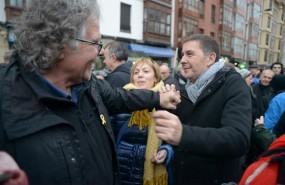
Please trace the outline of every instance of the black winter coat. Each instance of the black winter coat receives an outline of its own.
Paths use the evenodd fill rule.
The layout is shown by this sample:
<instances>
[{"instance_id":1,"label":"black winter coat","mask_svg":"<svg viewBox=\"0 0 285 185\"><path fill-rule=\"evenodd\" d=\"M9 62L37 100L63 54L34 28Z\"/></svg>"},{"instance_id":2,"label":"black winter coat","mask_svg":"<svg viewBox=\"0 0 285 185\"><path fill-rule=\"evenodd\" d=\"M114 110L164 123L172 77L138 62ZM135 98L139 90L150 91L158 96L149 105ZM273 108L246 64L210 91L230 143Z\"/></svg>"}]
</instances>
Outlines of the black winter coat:
<instances>
[{"instance_id":1,"label":"black winter coat","mask_svg":"<svg viewBox=\"0 0 285 185\"><path fill-rule=\"evenodd\" d=\"M34 72L30 72L24 69L16 59L12 63L0 72L0 112L0 150L7 151L27 174L29 179L30 185L62 185L66 184L79 185L84 184L109 185L118 184L118 166L115 149L113 134L108 113L115 114L123 112L129 112L139 109L152 108L159 105L159 99L158 94L152 91L140 90L127 91L122 89L114 89L106 82L95 77L83 84L83 88L79 91L78 104L66 98L61 98L53 95Z\"/></svg>"},{"instance_id":2,"label":"black winter coat","mask_svg":"<svg viewBox=\"0 0 285 185\"><path fill-rule=\"evenodd\" d=\"M105 78L112 86L117 87L122 87L127 84L131 82L130 81L131 76L130 71L132 66L132 62L127 62L119 66Z\"/></svg>"},{"instance_id":3,"label":"black winter coat","mask_svg":"<svg viewBox=\"0 0 285 185\"><path fill-rule=\"evenodd\" d=\"M251 119L252 110L251 103L251 97L250 90L245 82L237 72L222 69L216 75L212 82L206 87L198 98L195 104L190 101L186 91L181 92L181 102L175 112L183 124L183 131L180 144L175 148L174 161L174 184L179 185L193 185L191 184L203 185L207 184L211 185L232 182L238 182L241 175L242 158L248 150L250 145Z\"/></svg>"}]
</instances>

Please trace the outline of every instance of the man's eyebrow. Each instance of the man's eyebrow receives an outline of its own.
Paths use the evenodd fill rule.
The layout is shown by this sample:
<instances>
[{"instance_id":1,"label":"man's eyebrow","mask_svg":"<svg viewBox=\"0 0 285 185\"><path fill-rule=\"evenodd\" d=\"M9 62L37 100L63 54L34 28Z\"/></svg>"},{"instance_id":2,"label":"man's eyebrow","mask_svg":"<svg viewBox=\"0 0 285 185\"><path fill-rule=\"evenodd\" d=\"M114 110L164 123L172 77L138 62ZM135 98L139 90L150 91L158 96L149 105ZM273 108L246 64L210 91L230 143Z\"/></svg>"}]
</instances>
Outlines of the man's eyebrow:
<instances>
[{"instance_id":1,"label":"man's eyebrow","mask_svg":"<svg viewBox=\"0 0 285 185\"><path fill-rule=\"evenodd\" d=\"M191 49L187 50L184 52L180 52L183 53L191 53L195 52Z\"/></svg>"}]
</instances>

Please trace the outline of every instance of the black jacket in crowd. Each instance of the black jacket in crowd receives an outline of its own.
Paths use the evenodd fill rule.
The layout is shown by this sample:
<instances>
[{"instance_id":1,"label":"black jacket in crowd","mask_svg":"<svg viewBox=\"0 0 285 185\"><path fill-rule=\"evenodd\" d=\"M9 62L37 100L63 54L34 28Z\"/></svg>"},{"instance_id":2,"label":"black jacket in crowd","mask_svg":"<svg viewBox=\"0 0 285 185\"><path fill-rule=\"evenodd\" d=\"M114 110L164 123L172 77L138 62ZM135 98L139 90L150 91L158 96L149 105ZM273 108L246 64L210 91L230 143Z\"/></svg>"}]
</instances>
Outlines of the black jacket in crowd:
<instances>
[{"instance_id":1,"label":"black jacket in crowd","mask_svg":"<svg viewBox=\"0 0 285 185\"><path fill-rule=\"evenodd\" d=\"M122 87L127 84L130 83L131 74L130 73L132 65L132 62L129 61L117 67L114 71L109 74L108 75L105 79L106 80L113 86L116 87Z\"/></svg>"},{"instance_id":2,"label":"black jacket in crowd","mask_svg":"<svg viewBox=\"0 0 285 185\"><path fill-rule=\"evenodd\" d=\"M272 89L270 85L266 86L263 85L259 83L252 86L253 91L256 96L258 104L257 106L258 106L257 108L260 115L257 117L263 116L266 111L268 107L268 105L263 103L266 101L264 101L264 97L269 96L270 96Z\"/></svg>"},{"instance_id":3,"label":"black jacket in crowd","mask_svg":"<svg viewBox=\"0 0 285 185\"><path fill-rule=\"evenodd\" d=\"M181 92L181 101L174 113L180 118L183 125L183 131L180 144L175 148L174 161L174 184L179 185L210 185L234 182L238 182L241 174L242 159L248 150L250 145L251 119L252 112L251 103L251 97L250 90L245 82L237 72L222 69L216 75L212 82L206 87L198 98L195 104L189 99L185 90Z\"/></svg>"},{"instance_id":4,"label":"black jacket in crowd","mask_svg":"<svg viewBox=\"0 0 285 185\"><path fill-rule=\"evenodd\" d=\"M122 89L117 89L113 88L106 82L95 77L85 83L79 93L78 104L66 98L54 96L34 72L29 72L19 64L18 59L14 59L12 63L0 72L0 149L9 153L16 161L23 170L27 173L30 185L63 185L67 184L71 185L108 185L119 184L118 171L118 167L112 130L109 118L109 114L115 114L123 112L130 112L137 109L152 108L159 105L159 94L152 91L142 90L127 91Z\"/></svg>"}]
</instances>

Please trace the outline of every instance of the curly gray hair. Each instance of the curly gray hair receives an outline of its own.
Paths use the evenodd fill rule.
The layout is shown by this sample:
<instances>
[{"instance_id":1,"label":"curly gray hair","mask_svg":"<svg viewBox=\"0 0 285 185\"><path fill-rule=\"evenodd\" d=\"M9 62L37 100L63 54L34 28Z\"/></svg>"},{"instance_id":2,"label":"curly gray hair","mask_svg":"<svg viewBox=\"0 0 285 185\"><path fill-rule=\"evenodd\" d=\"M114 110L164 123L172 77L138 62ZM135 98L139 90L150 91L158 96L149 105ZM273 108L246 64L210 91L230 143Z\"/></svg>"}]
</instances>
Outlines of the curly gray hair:
<instances>
[{"instance_id":1,"label":"curly gray hair","mask_svg":"<svg viewBox=\"0 0 285 185\"><path fill-rule=\"evenodd\" d=\"M16 40L14 46L21 59L21 63L25 66L32 63L36 65L41 70L48 70L58 63L61 52L63 48L68 47L72 49L78 48L78 42L73 39L85 36L85 28L88 18L92 16L98 20L100 16L100 11L96 0L34 0L33 3L27 12L22 24L18 28L15 32Z\"/></svg>"}]
</instances>

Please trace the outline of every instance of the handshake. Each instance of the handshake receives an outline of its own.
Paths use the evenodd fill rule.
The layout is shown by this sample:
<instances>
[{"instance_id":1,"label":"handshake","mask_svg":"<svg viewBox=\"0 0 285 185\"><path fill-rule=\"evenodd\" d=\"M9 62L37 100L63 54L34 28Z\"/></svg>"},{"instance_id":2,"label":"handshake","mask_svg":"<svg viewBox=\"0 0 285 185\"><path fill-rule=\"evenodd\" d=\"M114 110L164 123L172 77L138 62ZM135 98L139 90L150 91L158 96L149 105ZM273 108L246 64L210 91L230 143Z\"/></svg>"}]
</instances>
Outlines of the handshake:
<instances>
[{"instance_id":1,"label":"handshake","mask_svg":"<svg viewBox=\"0 0 285 185\"><path fill-rule=\"evenodd\" d=\"M183 128L181 122L177 116L167 111L163 110L158 110L160 111L155 111L152 116L154 120L155 124L155 129L157 137L162 140L168 143L169 144L176 146L180 143L182 135ZM175 90L175 85L172 84L170 87L168 84L166 85L160 89L160 103L161 107L168 109L176 109L177 105L181 102L180 96L180 92Z\"/></svg>"},{"instance_id":2,"label":"handshake","mask_svg":"<svg viewBox=\"0 0 285 185\"><path fill-rule=\"evenodd\" d=\"M178 103L179 104L181 101L180 96L180 92L176 90L175 85L172 84L170 85L167 84L164 86L159 90L160 94L160 105L162 108L169 109L176 109Z\"/></svg>"}]
</instances>

